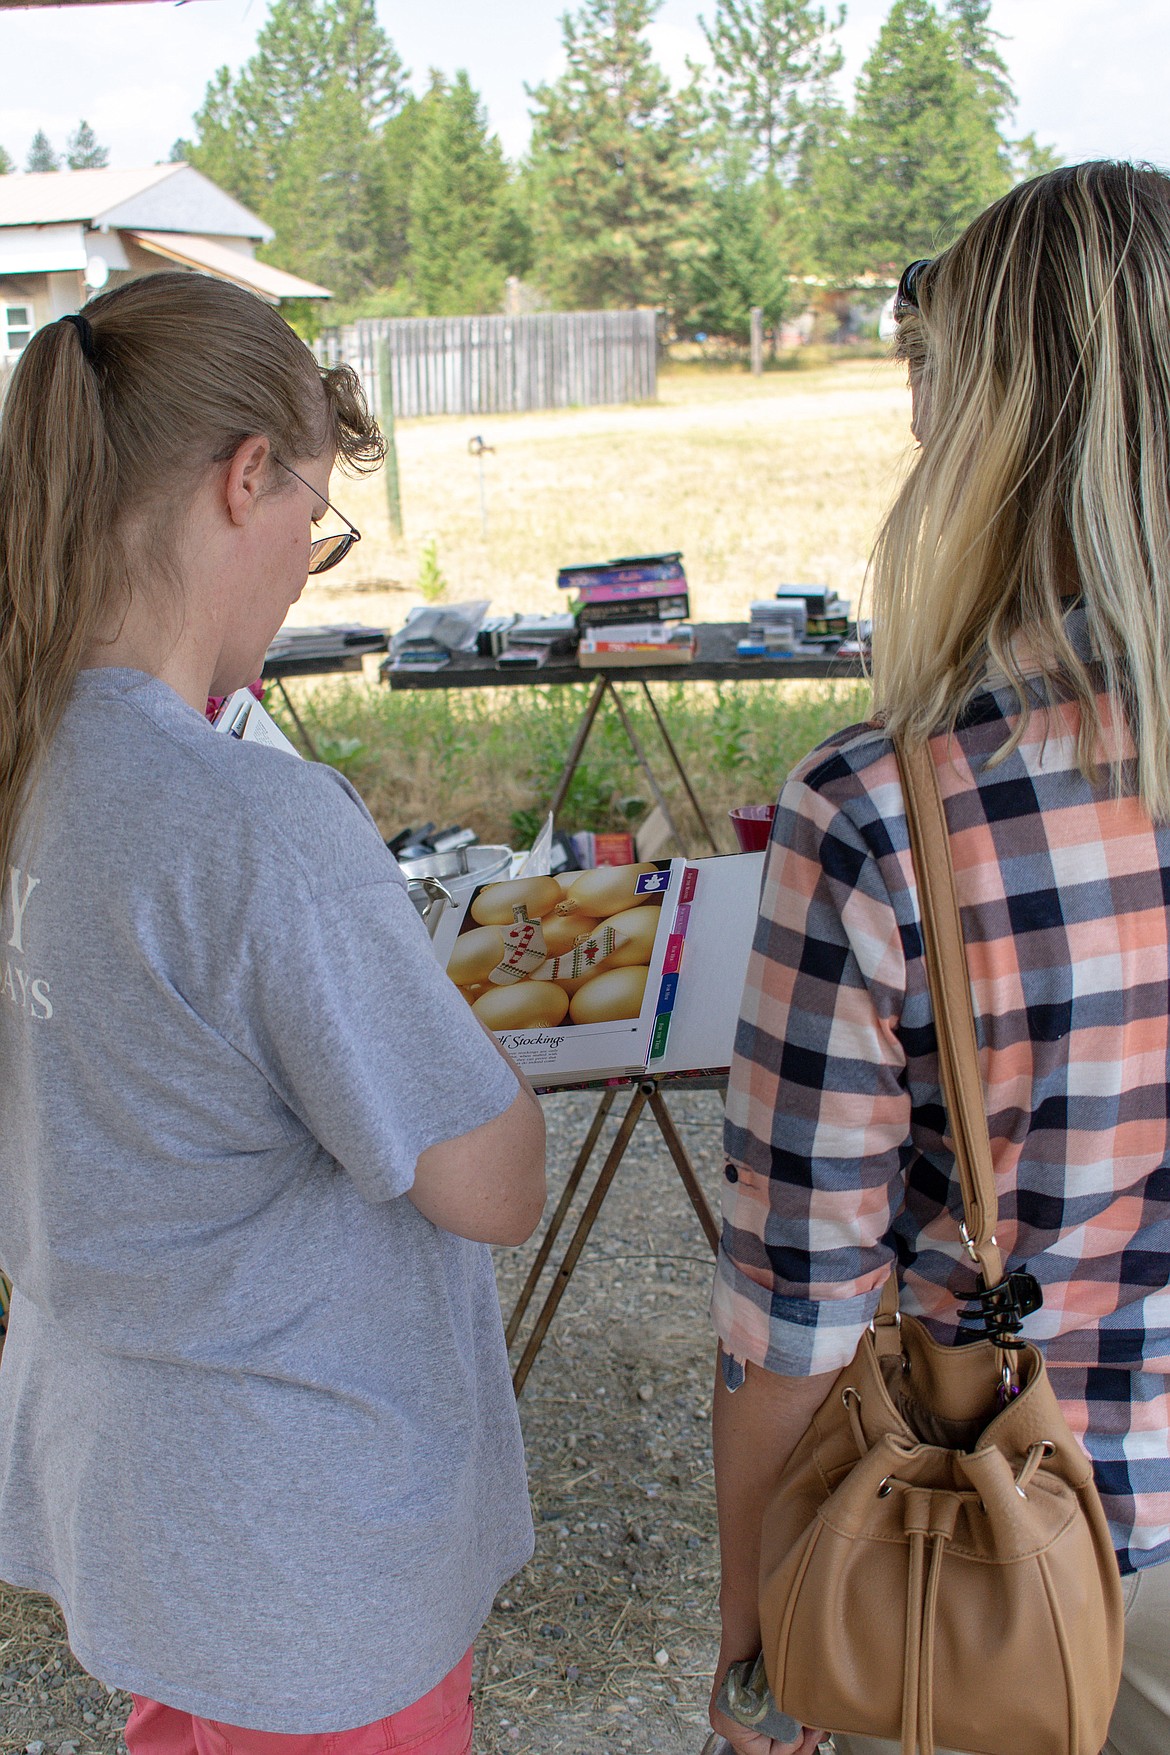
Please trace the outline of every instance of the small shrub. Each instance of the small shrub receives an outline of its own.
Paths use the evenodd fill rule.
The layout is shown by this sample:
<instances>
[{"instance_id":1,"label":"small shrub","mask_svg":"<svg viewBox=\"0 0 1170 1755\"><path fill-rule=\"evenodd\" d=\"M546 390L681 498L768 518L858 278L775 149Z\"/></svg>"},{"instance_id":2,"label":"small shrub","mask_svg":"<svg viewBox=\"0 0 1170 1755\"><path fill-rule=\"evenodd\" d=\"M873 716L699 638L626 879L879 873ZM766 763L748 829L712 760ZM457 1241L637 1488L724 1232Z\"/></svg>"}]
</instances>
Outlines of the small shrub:
<instances>
[{"instance_id":1,"label":"small shrub","mask_svg":"<svg viewBox=\"0 0 1170 1755\"><path fill-rule=\"evenodd\" d=\"M449 584L439 565L437 540L432 537L423 544L417 584L417 588L426 603L438 602L445 598Z\"/></svg>"}]
</instances>

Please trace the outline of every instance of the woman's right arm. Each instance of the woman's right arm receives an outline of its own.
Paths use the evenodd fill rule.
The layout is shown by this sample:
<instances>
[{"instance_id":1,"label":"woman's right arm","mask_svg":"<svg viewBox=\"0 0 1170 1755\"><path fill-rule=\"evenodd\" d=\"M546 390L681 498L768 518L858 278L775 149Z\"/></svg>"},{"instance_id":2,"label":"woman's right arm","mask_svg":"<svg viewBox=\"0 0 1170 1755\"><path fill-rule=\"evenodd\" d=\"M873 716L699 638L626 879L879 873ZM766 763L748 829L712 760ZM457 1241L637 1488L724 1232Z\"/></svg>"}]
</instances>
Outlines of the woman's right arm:
<instances>
[{"instance_id":1,"label":"woman's right arm","mask_svg":"<svg viewBox=\"0 0 1170 1755\"><path fill-rule=\"evenodd\" d=\"M532 1234L542 1214L545 1198L545 1127L542 1109L525 1076L490 1033L484 1032L515 1073L520 1088L511 1106L493 1119L455 1138L434 1144L421 1152L408 1196L417 1209L435 1225L469 1240L512 1246L523 1243Z\"/></svg>"}]
</instances>

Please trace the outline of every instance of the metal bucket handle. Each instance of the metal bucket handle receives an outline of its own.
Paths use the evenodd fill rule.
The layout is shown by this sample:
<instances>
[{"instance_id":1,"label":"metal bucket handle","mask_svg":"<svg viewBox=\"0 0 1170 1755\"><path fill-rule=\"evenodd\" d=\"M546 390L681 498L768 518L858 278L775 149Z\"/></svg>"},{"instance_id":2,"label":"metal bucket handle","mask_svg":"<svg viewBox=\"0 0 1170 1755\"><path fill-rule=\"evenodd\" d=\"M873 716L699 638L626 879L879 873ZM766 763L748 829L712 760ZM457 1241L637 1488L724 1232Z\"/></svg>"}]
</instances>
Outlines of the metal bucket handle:
<instances>
[{"instance_id":1,"label":"metal bucket handle","mask_svg":"<svg viewBox=\"0 0 1170 1755\"><path fill-rule=\"evenodd\" d=\"M420 911L421 917L429 933L433 937L444 907L454 903L450 893L438 879L429 876L415 881L428 899ZM407 887L414 888L414 883Z\"/></svg>"}]
</instances>

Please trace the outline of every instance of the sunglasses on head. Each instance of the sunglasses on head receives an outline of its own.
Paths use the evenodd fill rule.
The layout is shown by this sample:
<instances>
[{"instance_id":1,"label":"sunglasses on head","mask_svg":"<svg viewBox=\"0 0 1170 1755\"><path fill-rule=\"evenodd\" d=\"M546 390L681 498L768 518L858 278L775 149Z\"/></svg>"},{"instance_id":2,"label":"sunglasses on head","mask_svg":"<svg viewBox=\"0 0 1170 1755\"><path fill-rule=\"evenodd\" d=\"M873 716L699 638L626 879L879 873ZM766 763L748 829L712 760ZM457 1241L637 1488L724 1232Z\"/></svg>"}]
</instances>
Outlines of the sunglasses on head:
<instances>
[{"instance_id":1,"label":"sunglasses on head","mask_svg":"<svg viewBox=\"0 0 1170 1755\"><path fill-rule=\"evenodd\" d=\"M346 531L315 539L310 544L307 570L310 575L318 574L330 569L341 561L361 538L360 533L345 516L322 495L318 495L324 503L347 527ZM289 466L273 456L272 461L316 494L317 490Z\"/></svg>"},{"instance_id":2,"label":"sunglasses on head","mask_svg":"<svg viewBox=\"0 0 1170 1755\"><path fill-rule=\"evenodd\" d=\"M922 273L933 264L933 259L917 259L904 269L900 278L894 298L893 315L895 321L899 321L910 311L919 311L918 289Z\"/></svg>"}]
</instances>

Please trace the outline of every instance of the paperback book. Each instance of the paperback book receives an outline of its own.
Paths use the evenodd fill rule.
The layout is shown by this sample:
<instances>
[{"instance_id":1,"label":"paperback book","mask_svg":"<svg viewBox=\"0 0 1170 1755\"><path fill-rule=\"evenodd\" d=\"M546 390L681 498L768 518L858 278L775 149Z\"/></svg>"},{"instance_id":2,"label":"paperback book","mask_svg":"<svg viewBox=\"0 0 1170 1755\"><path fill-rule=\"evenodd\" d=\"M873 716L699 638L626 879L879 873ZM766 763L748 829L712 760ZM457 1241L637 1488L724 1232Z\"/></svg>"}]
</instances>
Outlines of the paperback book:
<instances>
[{"instance_id":1,"label":"paperback book","mask_svg":"<svg viewBox=\"0 0 1170 1755\"><path fill-rule=\"evenodd\" d=\"M671 623L601 629L591 628L584 631L578 651L578 666L583 669L693 663L697 650L693 627L686 624Z\"/></svg>"},{"instance_id":2,"label":"paperback book","mask_svg":"<svg viewBox=\"0 0 1170 1755\"><path fill-rule=\"evenodd\" d=\"M666 1053L683 961L683 950L700 873L698 865L676 858L485 884L441 917L434 942L438 959L476 1014L536 1083L547 1085L653 1072Z\"/></svg>"},{"instance_id":3,"label":"paperback book","mask_svg":"<svg viewBox=\"0 0 1170 1755\"><path fill-rule=\"evenodd\" d=\"M214 729L236 740L258 742L280 749L301 759L300 753L280 729L249 688L240 688L224 700L213 722Z\"/></svg>"},{"instance_id":4,"label":"paperback book","mask_svg":"<svg viewBox=\"0 0 1170 1755\"><path fill-rule=\"evenodd\" d=\"M653 584L684 579L681 552L672 552L638 557L626 557L607 562L561 568L558 573L558 586L562 588L591 589Z\"/></svg>"},{"instance_id":5,"label":"paperback book","mask_svg":"<svg viewBox=\"0 0 1170 1755\"><path fill-rule=\"evenodd\" d=\"M574 601L578 626L608 625L614 622L656 620L687 619L690 614L689 592L684 584L679 590L667 593L655 591L649 594L626 595L612 599L581 598Z\"/></svg>"}]
</instances>

